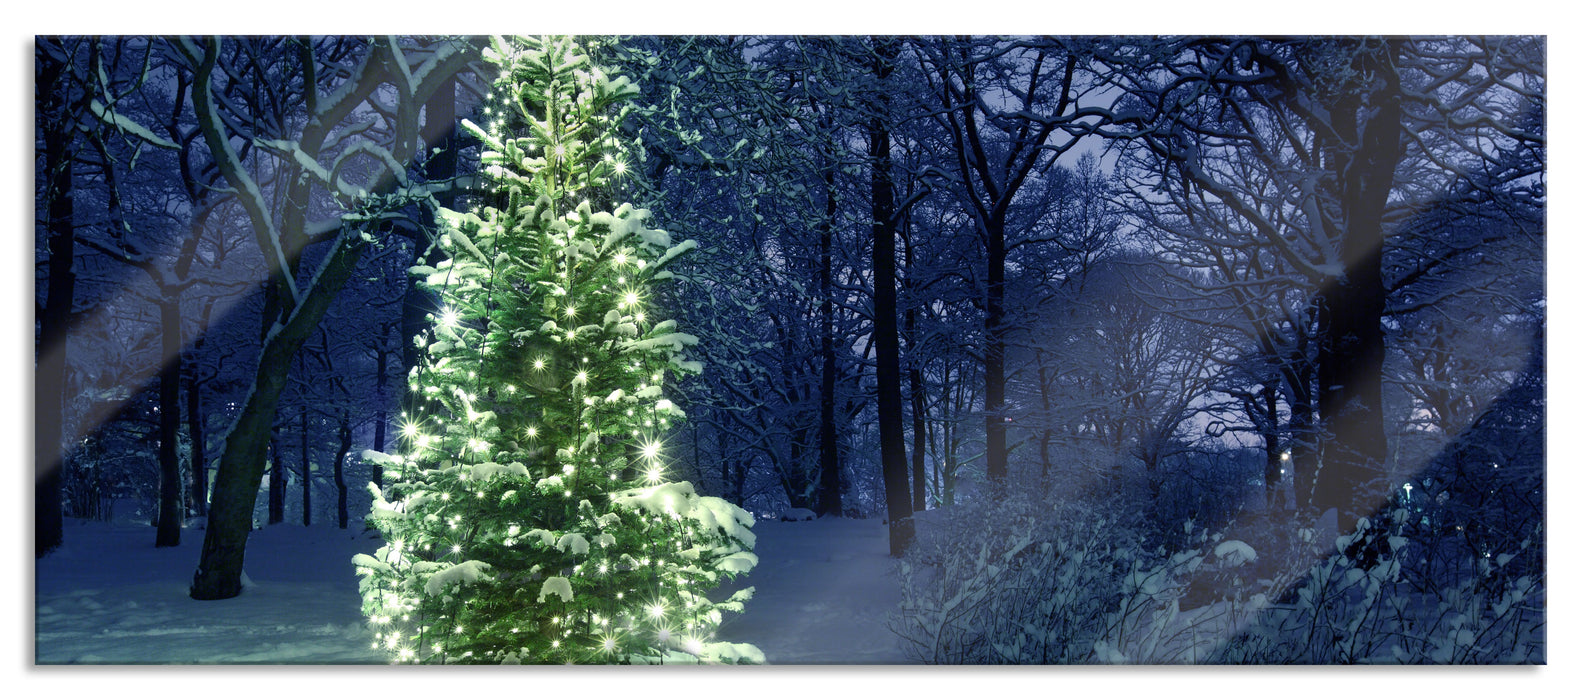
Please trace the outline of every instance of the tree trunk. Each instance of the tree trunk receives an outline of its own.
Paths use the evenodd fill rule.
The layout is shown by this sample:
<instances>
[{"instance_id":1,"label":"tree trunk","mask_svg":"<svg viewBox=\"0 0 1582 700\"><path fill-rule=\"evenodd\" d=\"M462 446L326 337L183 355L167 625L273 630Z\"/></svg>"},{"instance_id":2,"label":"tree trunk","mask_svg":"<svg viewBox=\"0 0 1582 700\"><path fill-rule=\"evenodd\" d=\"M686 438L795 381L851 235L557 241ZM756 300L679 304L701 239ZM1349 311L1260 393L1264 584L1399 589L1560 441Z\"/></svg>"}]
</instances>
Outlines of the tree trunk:
<instances>
[{"instance_id":1,"label":"tree trunk","mask_svg":"<svg viewBox=\"0 0 1582 700\"><path fill-rule=\"evenodd\" d=\"M36 55L38 112L43 139L45 189L41 201L46 210L48 251L46 293L37 317L38 333L34 382L35 556L40 557L61 545L63 534L63 515L61 485L63 463L64 401L66 389L66 352L75 286L71 134L67 66L42 48L53 40L41 37Z\"/></svg>"},{"instance_id":2,"label":"tree trunk","mask_svg":"<svg viewBox=\"0 0 1582 700\"><path fill-rule=\"evenodd\" d=\"M375 416L373 451L383 453L385 449L386 429L389 418L385 406L385 389L388 371L388 354L386 350L385 342L392 328L391 324L384 324L381 328L378 344L375 349L376 361L376 400L380 407ZM376 487L383 488L383 467L379 463L370 466L370 480Z\"/></svg>"},{"instance_id":3,"label":"tree trunk","mask_svg":"<svg viewBox=\"0 0 1582 700\"><path fill-rule=\"evenodd\" d=\"M987 238L987 286L985 299L984 384L986 459L986 472L991 489L1003 490L1008 474L1008 456L1004 408L1005 396L1005 364L1004 289L1006 254L1005 225L1003 214L986 221L985 231Z\"/></svg>"},{"instance_id":4,"label":"tree trunk","mask_svg":"<svg viewBox=\"0 0 1582 700\"><path fill-rule=\"evenodd\" d=\"M265 318L279 318L279 324L265 331L252 390L230 430L219 461L202 555L190 592L194 599L224 599L239 594L245 549L272 424L292 358L319 322L349 277L366 246L360 233L342 229L309 286L290 302L290 312L277 316L266 311ZM269 260L271 249L282 249L286 259L271 261L271 279L285 284L293 270L279 269L287 261L293 269L301 263L291 242L303 239L302 223L307 201L289 193L281 225L271 225L261 197L244 196L259 191L257 183L245 173L213 102L211 78L221 52L218 39L203 40L203 54L194 75L193 106L205 142L228 183L239 193L261 250ZM378 58L384 50L395 53L385 40L375 40L372 53L348 82L338 86L336 96L320 110L312 49L304 43L300 54L308 112L312 115L297 142L304 153L317 155L332 130L389 77L399 58ZM426 102L435 81L449 80L477 55L475 49L435 54L437 59L416 72L423 76L412 95ZM413 103L396 104L398 132L393 135L398 147L391 154L395 163L409 163L420 114ZM384 172L370 190L378 192L392 186L394 173ZM285 180L297 182L296 168L288 166ZM279 231L279 238L271 240L271 231Z\"/></svg>"},{"instance_id":5,"label":"tree trunk","mask_svg":"<svg viewBox=\"0 0 1582 700\"><path fill-rule=\"evenodd\" d=\"M1048 367L1044 361L1044 353L1042 348L1035 348L1035 361L1037 365L1037 379L1039 387L1041 404L1044 414L1044 427L1040 431L1039 451L1040 463L1040 476L1044 478L1048 477L1052 470L1052 462L1050 454L1050 445L1054 431L1049 427L1052 423L1053 412L1048 373Z\"/></svg>"},{"instance_id":6,"label":"tree trunk","mask_svg":"<svg viewBox=\"0 0 1582 700\"><path fill-rule=\"evenodd\" d=\"M906 343L912 436L911 472L913 511L920 512L927 509L925 462L926 421L927 415L924 380L922 370L923 357L918 346L916 319L916 297L914 285L913 254L910 220L910 216L903 218L904 263L907 269L906 286L908 293L908 302L903 318L902 334Z\"/></svg>"},{"instance_id":7,"label":"tree trunk","mask_svg":"<svg viewBox=\"0 0 1582 700\"><path fill-rule=\"evenodd\" d=\"M1263 384L1258 395L1247 404L1249 411L1261 412L1262 416L1251 416L1259 427L1264 445L1264 473L1266 510L1283 510L1282 488L1283 484L1282 473L1285 466L1279 442L1278 387L1277 380L1268 380Z\"/></svg>"},{"instance_id":8,"label":"tree trunk","mask_svg":"<svg viewBox=\"0 0 1582 700\"><path fill-rule=\"evenodd\" d=\"M900 557L909 548L914 534L904 440L899 341L897 321L894 185L891 178L890 137L886 121L887 98L880 90L874 115L868 123L868 145L872 168L872 258L874 274L874 339L876 355L877 413L882 468L889 525L890 556ZM890 74L896 53L896 44L884 38L874 38L873 43L875 57L874 77L881 82Z\"/></svg>"},{"instance_id":9,"label":"tree trunk","mask_svg":"<svg viewBox=\"0 0 1582 700\"><path fill-rule=\"evenodd\" d=\"M208 486L204 420L199 373L195 362L202 349L202 333L194 341L189 368L187 387L187 418L190 446L190 481L188 498L190 514L196 517L206 516Z\"/></svg>"},{"instance_id":10,"label":"tree trunk","mask_svg":"<svg viewBox=\"0 0 1582 700\"><path fill-rule=\"evenodd\" d=\"M181 347L182 349L180 291L165 290L159 303L162 358L167 358L159 374L158 458L160 467L158 516L155 547L173 547L179 545L182 525L181 481L178 445L178 435L181 418L180 383Z\"/></svg>"},{"instance_id":11,"label":"tree trunk","mask_svg":"<svg viewBox=\"0 0 1582 700\"><path fill-rule=\"evenodd\" d=\"M1359 47L1354 64L1358 74L1380 81L1364 104L1360 90L1340 98L1334 121L1342 143L1332 164L1339 183L1342 236L1340 243L1344 273L1319 292L1318 316L1321 335L1318 366L1318 407L1326 438L1315 496L1319 511L1338 508L1342 529L1349 528L1356 518L1374 513L1386 495L1368 483L1382 477L1387 453L1382 402L1384 336L1381 324L1386 299L1381 270L1384 240L1383 221L1396 167L1403 155L1399 80L1391 63L1391 43L1375 47Z\"/></svg>"},{"instance_id":12,"label":"tree trunk","mask_svg":"<svg viewBox=\"0 0 1582 700\"><path fill-rule=\"evenodd\" d=\"M319 322L353 270L365 247L359 236L342 233L319 275L314 294L308 295L280 329L266 339L255 376L254 387L227 438L216 478L202 555L189 595L197 600L229 599L240 593L246 541L252 525L252 513L264 467L264 454L270 438L273 419L293 356Z\"/></svg>"},{"instance_id":13,"label":"tree trunk","mask_svg":"<svg viewBox=\"0 0 1582 700\"><path fill-rule=\"evenodd\" d=\"M781 483L790 506L794 508L808 508L814 505L816 483L812 476L815 472L803 466L803 456L809 429L800 414L803 397L798 388L798 380L793 370L801 350L791 334L787 323L782 323L777 317L770 317L776 329L776 338L782 353L780 357L780 380L785 388L786 410L794 417L787 431L787 456L782 462L779 451L773 453Z\"/></svg>"},{"instance_id":14,"label":"tree trunk","mask_svg":"<svg viewBox=\"0 0 1582 700\"><path fill-rule=\"evenodd\" d=\"M1305 394L1302 398L1291 404L1292 415L1288 424L1290 436L1289 449L1291 456L1290 464L1293 474L1293 485L1298 508L1310 510L1316 506L1315 495L1318 478L1318 452L1312 404Z\"/></svg>"},{"instance_id":15,"label":"tree trunk","mask_svg":"<svg viewBox=\"0 0 1582 700\"><path fill-rule=\"evenodd\" d=\"M925 465L925 450L927 410L925 400L925 387L920 358L916 354L916 346L908 345L909 375L912 433L912 495L914 512L920 512L927 509ZM910 309L906 313L905 322L909 328L913 327L915 312Z\"/></svg>"},{"instance_id":16,"label":"tree trunk","mask_svg":"<svg viewBox=\"0 0 1582 700\"><path fill-rule=\"evenodd\" d=\"M334 480L337 491L337 522L340 529L347 529L349 520L348 497L348 489L344 471L345 464L352 447L352 430L349 416L343 411L339 421L338 430L339 444L334 463Z\"/></svg>"},{"instance_id":17,"label":"tree trunk","mask_svg":"<svg viewBox=\"0 0 1582 700\"><path fill-rule=\"evenodd\" d=\"M268 450L271 458L271 463L269 471L269 495L267 525L281 524L284 520L284 507L286 492L286 481L283 455L279 442L279 430L277 426L271 426Z\"/></svg>"},{"instance_id":18,"label":"tree trunk","mask_svg":"<svg viewBox=\"0 0 1582 700\"><path fill-rule=\"evenodd\" d=\"M300 443L302 479L302 522L304 526L310 526L312 510L311 485L310 425L307 404L305 400L299 407L299 411L301 426Z\"/></svg>"},{"instance_id":19,"label":"tree trunk","mask_svg":"<svg viewBox=\"0 0 1582 700\"><path fill-rule=\"evenodd\" d=\"M831 255L834 221L837 211L834 165L827 160L823 163L825 183L825 212L819 224L820 269L819 274L820 296L820 353L822 361L819 412L819 431L820 453L818 511L820 515L840 515L842 490L839 454L836 430L836 399L835 392L837 372L833 318L832 261Z\"/></svg>"}]
</instances>

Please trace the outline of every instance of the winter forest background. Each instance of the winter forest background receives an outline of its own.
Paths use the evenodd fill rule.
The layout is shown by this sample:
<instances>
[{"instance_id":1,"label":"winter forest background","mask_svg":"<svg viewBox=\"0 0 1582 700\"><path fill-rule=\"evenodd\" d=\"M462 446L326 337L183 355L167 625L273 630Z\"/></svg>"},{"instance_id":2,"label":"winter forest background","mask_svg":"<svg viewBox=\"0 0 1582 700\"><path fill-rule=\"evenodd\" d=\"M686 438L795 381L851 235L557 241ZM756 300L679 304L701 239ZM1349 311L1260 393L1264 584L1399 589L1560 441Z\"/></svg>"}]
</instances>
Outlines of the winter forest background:
<instances>
[{"instance_id":1,"label":"winter forest background","mask_svg":"<svg viewBox=\"0 0 1582 700\"><path fill-rule=\"evenodd\" d=\"M698 247L676 261L655 302L698 342L687 351L703 371L666 389L687 416L666 443L670 471L757 517L760 596L719 630L730 641L757 643L775 664L778 640L739 637L810 612L823 586L771 554L861 562L889 592L822 590L826 606L876 605L888 648L864 663L1546 663L1546 41L1539 36L1379 38L638 36L590 43L590 57L640 87L621 129L635 172L618 195L652 211L653 225ZM38 474L35 507L37 637L115 596L83 595L75 576L115 550L177 547L187 584L218 518L246 521L249 578L268 579L253 551L287 571L310 568L291 548L343 552L354 623L360 623L349 555L379 546L362 525L385 467L362 452L395 450L408 373L421 359L411 338L444 319L408 268L438 265L433 208L394 205L348 244L348 203L419 185L447 209L479 196L480 145L456 124L478 114L490 81L478 38L228 37L212 46L173 38L40 37L35 48L35 437ZM213 514L205 494L256 467L246 513ZM807 642L785 642L780 663L847 663ZM767 575L796 581L807 601L777 610ZM85 656L68 648L47 663L171 660ZM311 663L319 652L230 658L234 661Z\"/></svg>"}]
</instances>

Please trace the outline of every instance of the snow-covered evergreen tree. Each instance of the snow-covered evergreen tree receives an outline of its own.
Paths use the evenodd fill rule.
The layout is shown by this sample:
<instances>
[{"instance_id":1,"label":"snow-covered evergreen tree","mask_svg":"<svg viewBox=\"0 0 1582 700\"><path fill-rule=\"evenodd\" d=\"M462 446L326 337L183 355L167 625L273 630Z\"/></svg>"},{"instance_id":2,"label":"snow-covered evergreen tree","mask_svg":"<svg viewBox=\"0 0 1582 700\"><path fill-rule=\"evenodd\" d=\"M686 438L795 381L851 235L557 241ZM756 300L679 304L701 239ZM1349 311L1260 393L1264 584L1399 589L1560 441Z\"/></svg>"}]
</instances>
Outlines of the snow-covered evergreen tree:
<instances>
[{"instance_id":1,"label":"snow-covered evergreen tree","mask_svg":"<svg viewBox=\"0 0 1582 700\"><path fill-rule=\"evenodd\" d=\"M651 285L670 276L666 264L695 245L646 226L647 211L617 202L629 158L615 128L637 90L628 80L601 72L572 38L496 40L484 56L500 68L480 124L462 123L486 145L482 161L492 193L469 211L442 211L440 244L450 258L435 267L413 268L442 301L431 331L415 340L426 347L425 360L412 372L400 454L364 454L384 466L392 484L376 492L369 520L387 540L374 556L357 556L365 611L381 645L398 661L437 663L649 663L762 661L757 648L713 639L722 611L739 611L751 588L716 603L705 596L720 581L754 567L752 516L724 500L697 495L689 482L671 482L664 437L684 413L663 396L665 380L700 369L682 353L697 340L659 316Z\"/></svg>"}]
</instances>

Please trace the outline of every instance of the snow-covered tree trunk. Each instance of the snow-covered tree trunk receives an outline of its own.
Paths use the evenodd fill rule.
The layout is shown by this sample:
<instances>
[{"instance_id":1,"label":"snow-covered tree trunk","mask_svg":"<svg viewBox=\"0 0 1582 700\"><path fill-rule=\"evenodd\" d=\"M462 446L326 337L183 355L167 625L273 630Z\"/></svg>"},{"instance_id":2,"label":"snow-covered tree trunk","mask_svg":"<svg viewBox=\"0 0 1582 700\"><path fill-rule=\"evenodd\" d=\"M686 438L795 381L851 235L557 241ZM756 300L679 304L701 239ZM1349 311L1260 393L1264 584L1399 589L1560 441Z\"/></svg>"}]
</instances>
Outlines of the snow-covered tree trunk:
<instances>
[{"instance_id":1,"label":"snow-covered tree trunk","mask_svg":"<svg viewBox=\"0 0 1582 700\"><path fill-rule=\"evenodd\" d=\"M201 560L194 577L190 596L201 601L236 597L241 591L241 575L247 538L253 527L253 508L268 451L276 408L288 376L281 368L290 367L291 359L316 327L335 295L348 279L367 244L355 232L348 232L337 239L335 247L316 278L315 293L308 296L283 325L277 326L264 346L252 389L235 423L227 433L216 476Z\"/></svg>"},{"instance_id":2,"label":"snow-covered tree trunk","mask_svg":"<svg viewBox=\"0 0 1582 700\"><path fill-rule=\"evenodd\" d=\"M289 305L266 334L252 388L228 434L218 467L202 556L190 594L197 599L224 599L239 594L245 546L276 409L294 356L318 324L351 274L372 236L360 229L371 224L366 220L346 220L330 229L337 232L316 274L300 290L289 272L288 245L307 238L307 218L287 206L287 216L275 216L254 177L246 171L232 146L214 96L213 76L219 57L219 40L212 39L199 43L182 38L180 46L195 67L193 101L201 132L227 182L238 192L259 246ZM322 186L332 195L369 208L360 215L377 219L384 207L403 207L427 193L409 191L381 204L375 197L400 189L417 140L420 108L441 82L463 69L476 54L476 47L464 44L443 44L415 71L393 40L378 40L339 89L320 98L316 83L307 86L310 117L298 142L273 144L291 164L290 171ZM339 164L327 169L316 161L331 131L386 83L395 87L392 142L388 149L366 143L361 151L373 154L378 165L361 186L349 184Z\"/></svg>"}]
</instances>

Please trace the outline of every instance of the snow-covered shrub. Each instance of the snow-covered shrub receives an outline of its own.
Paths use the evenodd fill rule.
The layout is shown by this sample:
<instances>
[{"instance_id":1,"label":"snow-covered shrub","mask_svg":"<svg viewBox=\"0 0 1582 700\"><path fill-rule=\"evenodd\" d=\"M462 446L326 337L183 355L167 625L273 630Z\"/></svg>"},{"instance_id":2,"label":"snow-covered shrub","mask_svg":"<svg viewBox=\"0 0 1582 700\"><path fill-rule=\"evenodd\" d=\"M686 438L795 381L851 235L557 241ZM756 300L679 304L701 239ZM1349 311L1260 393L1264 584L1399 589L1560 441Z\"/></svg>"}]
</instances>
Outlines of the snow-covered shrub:
<instances>
[{"instance_id":1,"label":"snow-covered shrub","mask_svg":"<svg viewBox=\"0 0 1582 700\"><path fill-rule=\"evenodd\" d=\"M1313 664L1356 663L1542 663L1547 655L1544 638L1545 583L1543 574L1502 577L1499 570L1519 559L1530 544L1520 547L1518 552L1479 557L1465 563L1472 575L1440 581L1418 580L1402 575L1400 557L1411 545L1400 529L1364 521L1356 532L1339 537L1331 554L1318 560L1278 602L1258 599L1239 633L1226 641L1209 660L1221 663L1290 663ZM1402 508L1384 517L1385 522L1404 522L1409 514Z\"/></svg>"},{"instance_id":2,"label":"snow-covered shrub","mask_svg":"<svg viewBox=\"0 0 1582 700\"><path fill-rule=\"evenodd\" d=\"M904 602L890 623L914 658L929 663L972 664L1027 663L1080 663L1090 661L1095 647L1118 618L1131 620L1155 607L1152 596L1167 596L1175 583L1169 572L1171 562L1141 553L1131 529L1112 517L1072 505L1059 505L1019 495L994 504L972 503L930 513L920 522L917 543L898 564Z\"/></svg>"},{"instance_id":3,"label":"snow-covered shrub","mask_svg":"<svg viewBox=\"0 0 1582 700\"><path fill-rule=\"evenodd\" d=\"M1431 580L1404 573L1400 558L1420 545L1402 535L1410 513L1400 508L1330 542L1319 542L1312 529L1298 529L1293 551L1262 553L1248 543L1186 524L1179 526L1184 546L1174 550L1140 544L1137 525L1087 509L1017 497L996 505L974 504L929 513L921 519L917 544L898 565L904 602L890 622L914 658L927 663L976 664L1029 663L1249 663L1274 664L1401 663L1541 663L1545 660L1545 584L1541 557L1533 564L1542 533L1538 522L1512 551L1466 557L1454 575Z\"/></svg>"},{"instance_id":4,"label":"snow-covered shrub","mask_svg":"<svg viewBox=\"0 0 1582 700\"><path fill-rule=\"evenodd\" d=\"M1143 521L1143 533L1149 546L1165 546L1169 551L1190 547L1203 531L1220 531L1241 515L1252 489L1263 487L1249 485L1250 480L1259 476L1261 467L1249 457L1257 456L1245 451L1223 453L1184 453L1162 461L1154 474L1138 471L1130 472L1116 488L1114 495L1123 511L1136 513ZM1181 526L1190 520L1196 527L1190 531Z\"/></svg>"}]
</instances>

